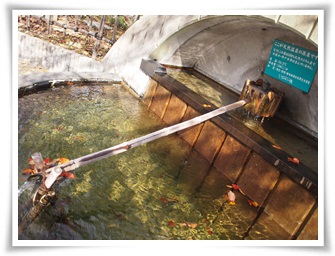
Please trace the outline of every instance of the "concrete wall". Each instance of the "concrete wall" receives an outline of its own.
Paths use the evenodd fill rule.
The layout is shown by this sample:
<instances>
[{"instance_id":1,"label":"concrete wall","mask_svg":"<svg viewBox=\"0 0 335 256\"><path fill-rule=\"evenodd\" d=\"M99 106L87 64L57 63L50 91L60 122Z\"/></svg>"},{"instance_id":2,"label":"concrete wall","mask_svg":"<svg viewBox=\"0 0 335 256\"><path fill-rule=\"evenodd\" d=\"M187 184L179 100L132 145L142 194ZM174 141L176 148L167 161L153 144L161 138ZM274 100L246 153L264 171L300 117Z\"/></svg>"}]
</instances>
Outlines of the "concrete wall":
<instances>
[{"instance_id":1,"label":"concrete wall","mask_svg":"<svg viewBox=\"0 0 335 256\"><path fill-rule=\"evenodd\" d=\"M33 65L37 65L42 67L46 69L51 72L101 72L103 69L102 62L95 61L90 58L74 52L55 45L51 44L46 41L18 32L18 59L29 62Z\"/></svg>"},{"instance_id":2,"label":"concrete wall","mask_svg":"<svg viewBox=\"0 0 335 256\"><path fill-rule=\"evenodd\" d=\"M149 78L139 70L141 59L156 59L161 63L176 66L193 67L207 76L239 93L246 79L253 79L262 78L268 81L277 88L285 92L287 96L278 114L293 124L317 136L318 118L318 74L314 80L310 91L307 95L295 88L262 74L274 39L278 39L304 47L317 52L318 41L317 16L313 15L301 16L284 15L280 16L236 16L226 15L224 16L144 16L131 27L114 45L103 60L104 71L119 74L128 85L139 95L143 95L149 83Z\"/></svg>"}]
</instances>

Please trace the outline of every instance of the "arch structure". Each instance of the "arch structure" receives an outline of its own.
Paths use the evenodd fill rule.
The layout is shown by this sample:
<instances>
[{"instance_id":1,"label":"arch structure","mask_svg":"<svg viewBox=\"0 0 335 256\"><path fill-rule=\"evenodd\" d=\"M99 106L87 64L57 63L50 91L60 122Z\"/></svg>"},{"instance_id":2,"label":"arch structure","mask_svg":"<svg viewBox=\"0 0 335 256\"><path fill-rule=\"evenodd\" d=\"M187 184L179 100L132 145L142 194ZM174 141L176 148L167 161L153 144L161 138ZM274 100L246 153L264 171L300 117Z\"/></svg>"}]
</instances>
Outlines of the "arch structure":
<instances>
[{"instance_id":1,"label":"arch structure","mask_svg":"<svg viewBox=\"0 0 335 256\"><path fill-rule=\"evenodd\" d=\"M257 15L240 15L204 16L192 15L176 16L172 15L164 16L147 15L142 17L129 28L126 32L113 46L102 61L104 72L117 73L140 97L144 94L149 82L149 77L140 70L141 59L156 59L159 63L179 67L191 67L212 79L236 92L240 93L247 78L251 80L261 78L285 93L285 100L278 112L281 117L317 137L318 127L318 71L315 76L311 88L307 94L298 89L264 74L266 65L274 40L278 39L313 51L318 52L318 15L275 15L271 16Z\"/></svg>"}]
</instances>

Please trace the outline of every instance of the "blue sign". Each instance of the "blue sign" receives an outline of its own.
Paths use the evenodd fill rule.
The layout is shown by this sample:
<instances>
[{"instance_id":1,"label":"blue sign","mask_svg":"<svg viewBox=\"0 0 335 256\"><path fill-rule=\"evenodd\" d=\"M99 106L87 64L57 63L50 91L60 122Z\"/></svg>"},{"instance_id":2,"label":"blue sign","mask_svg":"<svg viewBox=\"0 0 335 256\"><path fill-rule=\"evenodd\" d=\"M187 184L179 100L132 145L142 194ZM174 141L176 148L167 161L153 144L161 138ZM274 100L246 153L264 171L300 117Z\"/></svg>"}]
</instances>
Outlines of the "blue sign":
<instances>
[{"instance_id":1,"label":"blue sign","mask_svg":"<svg viewBox=\"0 0 335 256\"><path fill-rule=\"evenodd\" d=\"M305 92L308 92L313 81L316 71L318 67L318 53L298 46L281 41L276 39L273 44L264 73L285 83L293 86Z\"/></svg>"}]
</instances>

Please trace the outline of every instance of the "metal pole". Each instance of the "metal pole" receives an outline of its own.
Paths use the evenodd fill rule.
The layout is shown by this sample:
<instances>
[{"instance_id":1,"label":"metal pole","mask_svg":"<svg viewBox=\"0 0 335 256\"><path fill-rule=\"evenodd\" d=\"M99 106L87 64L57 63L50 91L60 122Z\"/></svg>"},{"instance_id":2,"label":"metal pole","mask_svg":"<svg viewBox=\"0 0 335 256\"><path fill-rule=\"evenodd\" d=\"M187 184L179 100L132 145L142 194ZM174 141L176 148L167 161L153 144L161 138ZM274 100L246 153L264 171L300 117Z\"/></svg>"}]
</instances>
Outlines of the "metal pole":
<instances>
[{"instance_id":1,"label":"metal pole","mask_svg":"<svg viewBox=\"0 0 335 256\"><path fill-rule=\"evenodd\" d=\"M80 16L76 15L75 18L75 27L74 31L77 32L78 32L78 17Z\"/></svg>"},{"instance_id":2,"label":"metal pole","mask_svg":"<svg viewBox=\"0 0 335 256\"><path fill-rule=\"evenodd\" d=\"M29 32L30 29L30 15L26 15L26 27Z\"/></svg>"},{"instance_id":3,"label":"metal pole","mask_svg":"<svg viewBox=\"0 0 335 256\"><path fill-rule=\"evenodd\" d=\"M63 33L64 36L66 36L67 22L68 24L67 19L67 15L65 15L65 24L63 28L64 28Z\"/></svg>"},{"instance_id":4,"label":"metal pole","mask_svg":"<svg viewBox=\"0 0 335 256\"><path fill-rule=\"evenodd\" d=\"M114 26L112 40L113 44L116 40L116 36L118 21L118 15L115 15L114 17L115 21L114 22Z\"/></svg>"},{"instance_id":5,"label":"metal pole","mask_svg":"<svg viewBox=\"0 0 335 256\"><path fill-rule=\"evenodd\" d=\"M100 45L100 43L102 38L104 26L105 21L106 17L107 16L103 15L101 20L100 25L99 31L97 35L97 40L93 51L92 58L95 59L96 59L97 55L97 51Z\"/></svg>"},{"instance_id":6,"label":"metal pole","mask_svg":"<svg viewBox=\"0 0 335 256\"><path fill-rule=\"evenodd\" d=\"M89 32L93 31L92 30L93 16L94 15L90 15L90 19L89 28Z\"/></svg>"},{"instance_id":7,"label":"metal pole","mask_svg":"<svg viewBox=\"0 0 335 256\"><path fill-rule=\"evenodd\" d=\"M49 35L52 34L52 30L53 20L53 15L49 15L48 29L48 33Z\"/></svg>"},{"instance_id":8,"label":"metal pole","mask_svg":"<svg viewBox=\"0 0 335 256\"><path fill-rule=\"evenodd\" d=\"M219 115L231 110L235 109L244 105L250 101L249 99L244 99L239 101L225 106L189 120L157 131L141 137L120 144L103 150L80 157L58 166L62 168L65 171L70 171L85 165L126 151L130 149L171 134L188 128L199 124ZM45 171L48 172L49 170Z\"/></svg>"}]
</instances>

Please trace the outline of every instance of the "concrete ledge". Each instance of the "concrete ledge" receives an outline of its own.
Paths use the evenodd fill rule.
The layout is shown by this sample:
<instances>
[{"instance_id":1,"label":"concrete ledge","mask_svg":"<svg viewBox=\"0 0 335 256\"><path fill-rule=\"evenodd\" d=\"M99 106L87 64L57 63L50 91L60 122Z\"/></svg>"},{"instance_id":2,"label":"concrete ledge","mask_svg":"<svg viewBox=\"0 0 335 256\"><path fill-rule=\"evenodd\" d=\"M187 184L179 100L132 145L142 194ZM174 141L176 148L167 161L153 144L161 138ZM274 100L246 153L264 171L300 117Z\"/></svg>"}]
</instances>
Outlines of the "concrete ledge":
<instances>
[{"instance_id":1,"label":"concrete ledge","mask_svg":"<svg viewBox=\"0 0 335 256\"><path fill-rule=\"evenodd\" d=\"M47 72L45 73L32 74L18 77L18 93L19 97L41 90L45 90L54 86L58 84L62 84L68 82L72 82L99 83L103 83L120 84L122 81L119 76L115 75L115 74L95 72L84 72L80 73L70 72Z\"/></svg>"},{"instance_id":2,"label":"concrete ledge","mask_svg":"<svg viewBox=\"0 0 335 256\"><path fill-rule=\"evenodd\" d=\"M97 72L79 72L81 73L73 72L48 72L44 73L32 74L24 76L19 76L18 81L18 89L25 86L29 86L42 81L84 81L108 82L121 83L121 79L118 75L109 73Z\"/></svg>"}]
</instances>

